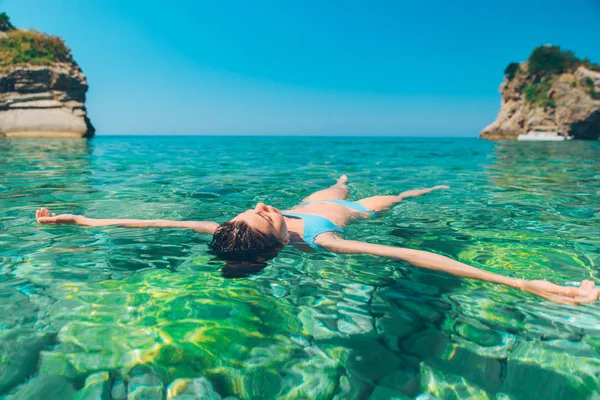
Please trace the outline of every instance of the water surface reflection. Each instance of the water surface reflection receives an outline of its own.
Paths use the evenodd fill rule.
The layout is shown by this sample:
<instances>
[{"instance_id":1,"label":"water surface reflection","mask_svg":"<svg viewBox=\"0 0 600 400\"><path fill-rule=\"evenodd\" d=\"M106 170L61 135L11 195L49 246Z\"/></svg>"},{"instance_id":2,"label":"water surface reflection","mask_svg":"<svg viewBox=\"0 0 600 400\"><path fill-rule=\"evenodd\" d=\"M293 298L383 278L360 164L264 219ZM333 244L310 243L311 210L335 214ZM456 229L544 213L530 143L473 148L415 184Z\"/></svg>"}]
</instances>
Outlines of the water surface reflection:
<instances>
[{"instance_id":1,"label":"water surface reflection","mask_svg":"<svg viewBox=\"0 0 600 400\"><path fill-rule=\"evenodd\" d=\"M0 141L0 306L7 311L0 316L0 393L34 393L40 387L62 388L58 398L71 398L92 374L105 371L112 387L144 381L141 391L158 390L177 379L207 378L216 392L241 398L388 398L429 393L438 398L586 398L597 392L600 314L596 305L577 308L553 305L514 290L416 269L403 263L363 256L309 255L287 248L259 274L241 280L225 279L221 273L222 264L207 253L207 237L177 230L37 226L31 218L37 206L100 217L164 218L223 221L262 200L287 208L344 172L352 178L352 199L438 184L449 184L453 190L405 202L379 218L349 227L347 235L358 240L434 251L492 271L532 278L549 278L561 283L597 277L600 191L597 143L492 143L473 140L325 139L224 138L99 137L91 141ZM178 381L177 388L200 390L200 381Z\"/></svg>"}]
</instances>

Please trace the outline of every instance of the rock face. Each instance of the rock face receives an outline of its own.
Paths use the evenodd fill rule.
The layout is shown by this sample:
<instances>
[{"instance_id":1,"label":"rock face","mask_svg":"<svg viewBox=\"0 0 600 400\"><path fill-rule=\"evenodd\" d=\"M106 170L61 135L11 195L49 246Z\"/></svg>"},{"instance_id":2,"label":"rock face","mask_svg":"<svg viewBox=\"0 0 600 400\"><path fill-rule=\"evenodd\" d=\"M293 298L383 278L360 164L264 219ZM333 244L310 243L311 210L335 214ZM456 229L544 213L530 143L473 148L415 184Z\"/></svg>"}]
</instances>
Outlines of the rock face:
<instances>
[{"instance_id":1,"label":"rock face","mask_svg":"<svg viewBox=\"0 0 600 400\"><path fill-rule=\"evenodd\" d=\"M510 81L507 77L500 87L502 98L502 105L496 120L481 132L480 137L491 140L515 140L519 134L524 134L532 130L556 131L571 136L576 139L596 140L600 138L600 99L594 99L590 91L600 92L600 74L580 66L572 73L563 73L554 80L548 92L548 97L554 101L556 107L546 107L534 106L526 97L525 89L530 82L528 80L527 63L521 63L519 70Z\"/></svg>"},{"instance_id":2,"label":"rock face","mask_svg":"<svg viewBox=\"0 0 600 400\"><path fill-rule=\"evenodd\" d=\"M51 66L41 66L15 67L0 75L0 137L33 137L56 138L88 138L94 135L95 130L87 116L85 105L85 99L88 86L85 76L77 64L73 63L58 63Z\"/></svg>"}]
</instances>

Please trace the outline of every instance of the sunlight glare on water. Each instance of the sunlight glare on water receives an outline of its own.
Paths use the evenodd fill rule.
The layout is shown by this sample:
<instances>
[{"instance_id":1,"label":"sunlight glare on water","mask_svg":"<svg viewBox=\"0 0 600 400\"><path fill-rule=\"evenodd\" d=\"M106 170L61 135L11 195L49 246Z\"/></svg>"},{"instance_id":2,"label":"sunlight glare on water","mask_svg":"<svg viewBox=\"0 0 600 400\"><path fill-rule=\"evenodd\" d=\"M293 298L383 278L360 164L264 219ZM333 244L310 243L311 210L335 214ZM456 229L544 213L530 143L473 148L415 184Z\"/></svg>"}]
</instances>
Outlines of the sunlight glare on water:
<instances>
[{"instance_id":1,"label":"sunlight glare on water","mask_svg":"<svg viewBox=\"0 0 600 400\"><path fill-rule=\"evenodd\" d=\"M600 310L597 305L574 307L553 304L513 289L416 269L405 263L359 255L305 254L288 247L260 273L244 279L225 279L221 273L222 263L207 253L209 237L181 230L131 229L114 227L40 226L33 220L35 209L42 205L57 213L83 214L88 217L225 221L260 201L285 209L293 206L309 193L330 185L341 173L350 176L351 200L378 194L396 194L409 189L445 184L452 188L403 202L382 216L347 227L347 238L437 252L484 269L512 276L572 284L586 278L598 281L600 202L600 142L533 143L493 143L471 139L131 137L98 137L89 142L77 140L0 140L0 368L0 399L12 394L27 398L43 391L64 398L105 385L115 393L128 387L135 399L150 393L172 396L202 390L243 399L266 398L358 399L413 398L424 393L442 399L587 399L600 392Z\"/></svg>"}]
</instances>

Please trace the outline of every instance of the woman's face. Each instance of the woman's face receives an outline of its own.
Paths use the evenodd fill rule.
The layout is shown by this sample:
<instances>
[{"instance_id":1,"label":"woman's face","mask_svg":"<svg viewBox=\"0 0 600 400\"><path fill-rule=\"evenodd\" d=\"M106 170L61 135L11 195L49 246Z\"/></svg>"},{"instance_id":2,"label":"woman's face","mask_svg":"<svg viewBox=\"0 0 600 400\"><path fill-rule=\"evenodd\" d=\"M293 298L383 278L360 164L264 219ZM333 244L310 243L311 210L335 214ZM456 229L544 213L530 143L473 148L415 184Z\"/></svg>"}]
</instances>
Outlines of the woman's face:
<instances>
[{"instance_id":1,"label":"woman's face","mask_svg":"<svg viewBox=\"0 0 600 400\"><path fill-rule=\"evenodd\" d=\"M254 209L243 212L237 215L232 221L243 221L249 225L250 227L266 234L272 234L283 243L287 243L289 240L289 235L285 221L281 211L271 206L268 206L263 203L258 203Z\"/></svg>"}]
</instances>

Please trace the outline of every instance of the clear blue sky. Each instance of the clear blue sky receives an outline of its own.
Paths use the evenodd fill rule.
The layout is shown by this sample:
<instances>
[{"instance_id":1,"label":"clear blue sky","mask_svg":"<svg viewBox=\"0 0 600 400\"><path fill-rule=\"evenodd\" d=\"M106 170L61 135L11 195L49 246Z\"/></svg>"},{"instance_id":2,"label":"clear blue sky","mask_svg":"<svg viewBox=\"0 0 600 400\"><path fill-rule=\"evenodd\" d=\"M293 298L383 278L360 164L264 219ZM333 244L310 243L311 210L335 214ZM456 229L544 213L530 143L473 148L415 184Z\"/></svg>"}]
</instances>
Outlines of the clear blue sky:
<instances>
[{"instance_id":1,"label":"clear blue sky","mask_svg":"<svg viewBox=\"0 0 600 400\"><path fill-rule=\"evenodd\" d=\"M63 37L89 79L88 112L99 134L126 133L147 134L279 134L476 136L482 128L495 118L500 102L498 87L503 78L503 70L510 61L524 61L534 47L548 42L573 50L578 55L600 62L600 0L523 0L483 1L467 0L442 1L420 0L358 1L346 0L260 1L46 0L0 0L0 10L6 11L18 27L32 28Z\"/></svg>"}]
</instances>

